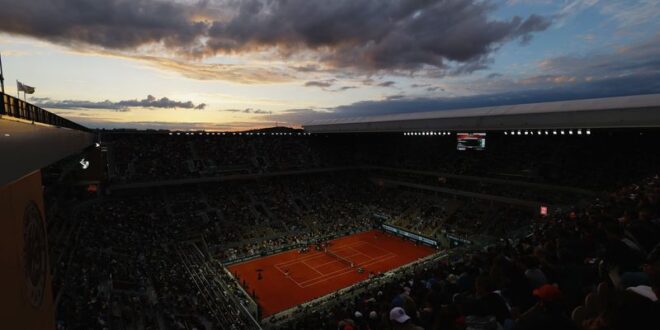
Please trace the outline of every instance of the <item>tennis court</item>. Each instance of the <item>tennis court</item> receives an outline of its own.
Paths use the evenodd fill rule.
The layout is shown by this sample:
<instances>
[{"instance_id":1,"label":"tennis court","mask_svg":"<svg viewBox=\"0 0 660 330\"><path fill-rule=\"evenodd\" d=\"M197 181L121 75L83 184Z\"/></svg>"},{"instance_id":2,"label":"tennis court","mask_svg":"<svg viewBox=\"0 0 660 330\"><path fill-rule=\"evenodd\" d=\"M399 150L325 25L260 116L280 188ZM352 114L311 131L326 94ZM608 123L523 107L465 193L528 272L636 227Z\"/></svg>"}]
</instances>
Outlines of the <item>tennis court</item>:
<instances>
[{"instance_id":1,"label":"tennis court","mask_svg":"<svg viewBox=\"0 0 660 330\"><path fill-rule=\"evenodd\" d=\"M377 273L385 272L429 255L436 251L432 248L416 244L393 235L373 230L332 240L326 250L301 253L297 250L285 252L229 266L228 269L247 287L247 291L256 294L263 318L305 302L328 294L368 278L370 272ZM359 268L364 269L362 273L357 272Z\"/></svg>"}]
</instances>

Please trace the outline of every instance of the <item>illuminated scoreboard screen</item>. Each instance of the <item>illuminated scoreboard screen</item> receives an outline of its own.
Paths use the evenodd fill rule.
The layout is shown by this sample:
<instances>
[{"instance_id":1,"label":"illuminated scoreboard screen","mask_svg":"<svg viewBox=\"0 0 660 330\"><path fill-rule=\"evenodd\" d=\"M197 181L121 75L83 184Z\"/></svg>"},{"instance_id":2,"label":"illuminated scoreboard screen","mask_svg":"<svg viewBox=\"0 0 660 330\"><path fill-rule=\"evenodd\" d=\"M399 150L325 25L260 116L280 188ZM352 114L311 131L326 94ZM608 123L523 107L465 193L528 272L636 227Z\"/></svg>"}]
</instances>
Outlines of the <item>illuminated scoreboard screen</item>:
<instances>
[{"instance_id":1,"label":"illuminated scoreboard screen","mask_svg":"<svg viewBox=\"0 0 660 330\"><path fill-rule=\"evenodd\" d=\"M484 150L486 145L486 133L457 133L457 149L462 151L467 150Z\"/></svg>"}]
</instances>

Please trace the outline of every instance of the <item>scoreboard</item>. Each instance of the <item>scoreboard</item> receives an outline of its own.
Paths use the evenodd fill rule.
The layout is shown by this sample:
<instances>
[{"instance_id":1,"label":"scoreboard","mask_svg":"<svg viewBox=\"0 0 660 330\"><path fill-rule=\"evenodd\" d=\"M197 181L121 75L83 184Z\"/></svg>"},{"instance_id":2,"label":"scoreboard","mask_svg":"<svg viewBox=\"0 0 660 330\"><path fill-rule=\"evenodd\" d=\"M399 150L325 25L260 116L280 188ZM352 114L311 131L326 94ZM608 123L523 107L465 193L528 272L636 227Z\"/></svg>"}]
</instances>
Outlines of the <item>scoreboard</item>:
<instances>
[{"instance_id":1,"label":"scoreboard","mask_svg":"<svg viewBox=\"0 0 660 330\"><path fill-rule=\"evenodd\" d=\"M463 151L466 150L484 150L486 145L486 133L457 133L457 150Z\"/></svg>"}]
</instances>

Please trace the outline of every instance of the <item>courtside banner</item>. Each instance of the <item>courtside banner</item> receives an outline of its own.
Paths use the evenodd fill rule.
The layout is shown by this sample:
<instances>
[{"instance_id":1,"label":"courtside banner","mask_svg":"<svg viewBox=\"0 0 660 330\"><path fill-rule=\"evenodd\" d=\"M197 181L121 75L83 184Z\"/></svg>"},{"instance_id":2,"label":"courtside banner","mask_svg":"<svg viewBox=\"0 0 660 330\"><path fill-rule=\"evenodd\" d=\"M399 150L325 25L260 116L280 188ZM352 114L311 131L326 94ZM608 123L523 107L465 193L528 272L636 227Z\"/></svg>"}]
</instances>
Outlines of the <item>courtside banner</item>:
<instances>
[{"instance_id":1,"label":"courtside banner","mask_svg":"<svg viewBox=\"0 0 660 330\"><path fill-rule=\"evenodd\" d=\"M383 224L382 226L385 231L392 233L396 235L401 236L412 239L421 243L435 247L439 244L435 240L413 233L409 232L400 228L389 225Z\"/></svg>"},{"instance_id":2,"label":"courtside banner","mask_svg":"<svg viewBox=\"0 0 660 330\"><path fill-rule=\"evenodd\" d=\"M0 329L54 329L54 313L49 266L47 237L40 171L36 171L18 180L0 187L0 263L1 267L0 276Z\"/></svg>"}]
</instances>

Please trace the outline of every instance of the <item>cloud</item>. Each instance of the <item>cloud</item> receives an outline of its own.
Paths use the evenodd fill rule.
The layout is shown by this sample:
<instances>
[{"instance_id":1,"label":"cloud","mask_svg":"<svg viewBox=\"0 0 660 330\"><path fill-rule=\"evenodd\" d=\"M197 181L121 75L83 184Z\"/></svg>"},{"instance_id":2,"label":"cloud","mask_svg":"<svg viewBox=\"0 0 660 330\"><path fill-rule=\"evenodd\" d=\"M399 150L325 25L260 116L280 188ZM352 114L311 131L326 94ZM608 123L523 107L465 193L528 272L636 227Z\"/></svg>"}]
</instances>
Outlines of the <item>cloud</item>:
<instances>
[{"instance_id":1,"label":"cloud","mask_svg":"<svg viewBox=\"0 0 660 330\"><path fill-rule=\"evenodd\" d=\"M560 6L555 16L555 25L560 27L566 24L570 20L574 19L578 15L586 11L595 11L602 15L607 19L604 25L613 26L620 28L639 28L640 25L657 22L660 18L660 3L655 0L621 0L615 1L611 0L607 1L595 0L575 0L571 1L565 1ZM589 34L580 36L590 42L594 36ZM559 1L554 2L559 4Z\"/></svg>"},{"instance_id":2,"label":"cloud","mask_svg":"<svg viewBox=\"0 0 660 330\"><path fill-rule=\"evenodd\" d=\"M395 83L397 82L389 80L385 81L379 81L375 79L371 78L367 78L360 81L361 84L365 86L387 87L393 87L397 84ZM378 78L382 80L382 77Z\"/></svg>"},{"instance_id":3,"label":"cloud","mask_svg":"<svg viewBox=\"0 0 660 330\"><path fill-rule=\"evenodd\" d=\"M434 86L430 84L413 84L409 87L418 89L423 88L425 91L430 92L434 92L439 90L441 91L445 91L445 89L440 86Z\"/></svg>"},{"instance_id":4,"label":"cloud","mask_svg":"<svg viewBox=\"0 0 660 330\"><path fill-rule=\"evenodd\" d=\"M207 23L195 21L193 17L203 11L204 3L195 4L167 1L135 0L106 0L102 1L90 0L34 0L26 1L0 0L0 31L38 38L60 44L73 45L80 43L99 46L110 49L129 49L148 44L160 44L179 51L194 52L196 48L198 39L208 28Z\"/></svg>"},{"instance_id":5,"label":"cloud","mask_svg":"<svg viewBox=\"0 0 660 330\"><path fill-rule=\"evenodd\" d=\"M136 57L157 52L172 55L178 60L201 59L220 54L235 55L267 52L284 59L307 60L318 64L289 68L293 70L325 70L329 68L355 69L352 73L415 71L429 67L446 70L453 74L464 74L487 67L491 53L505 43L517 40L528 43L534 33L548 29L551 23L549 18L536 15L503 19L492 18L495 7L491 2L476 0L334 0L252 0L182 1L120 0L32 0L28 1L0 0L0 31L18 35L28 36L75 48L90 47L113 52L123 52ZM215 65L195 66L189 71L180 62L149 57L161 65L198 79L225 79L233 73L231 66Z\"/></svg>"},{"instance_id":6,"label":"cloud","mask_svg":"<svg viewBox=\"0 0 660 330\"><path fill-rule=\"evenodd\" d=\"M504 92L457 97L419 97L413 98L400 95L394 95L382 100L356 102L351 104L323 110L313 109L294 109L274 114L268 118L293 124L309 123L315 120L326 119L345 118L417 112L437 111L466 108L556 101L618 96L660 93L660 72L641 75L617 77L605 79L586 81L577 81L569 85L550 86L546 84L544 88L524 89Z\"/></svg>"},{"instance_id":7,"label":"cloud","mask_svg":"<svg viewBox=\"0 0 660 330\"><path fill-rule=\"evenodd\" d=\"M307 87L318 87L325 91L330 92L341 92L349 90L359 88L356 86L341 86L337 88L333 89L329 88L333 86L337 80L335 79L327 79L329 80L309 81L305 82L304 86Z\"/></svg>"},{"instance_id":8,"label":"cloud","mask_svg":"<svg viewBox=\"0 0 660 330\"><path fill-rule=\"evenodd\" d=\"M474 79L465 83L465 88L473 93L495 93L514 92L524 90L538 90L560 88L567 86L593 86L597 85L607 87L612 82L624 80L630 81L633 86L623 86L624 90L643 90L645 86L636 86L642 83L648 84L648 77L660 74L660 33L649 38L619 48L594 51L583 55L566 55L551 57L538 62L536 68L532 74L516 76L512 74L503 75L492 74L480 79ZM458 88L460 84L451 85L453 89ZM618 95L617 90L610 90L614 95ZM640 79L640 83L633 83L636 78ZM651 86L657 85L652 82Z\"/></svg>"},{"instance_id":9,"label":"cloud","mask_svg":"<svg viewBox=\"0 0 660 330\"><path fill-rule=\"evenodd\" d=\"M559 56L542 61L539 65L542 70L556 74L580 76L584 77L591 76L605 77L641 74L660 71L660 33L648 39L623 47L618 48L614 51L603 53L593 53L586 56Z\"/></svg>"},{"instance_id":10,"label":"cloud","mask_svg":"<svg viewBox=\"0 0 660 330\"><path fill-rule=\"evenodd\" d=\"M296 79L293 75L285 70L261 65L249 64L211 64L192 61L184 61L156 56L116 53L105 51L100 51L105 55L137 60L154 67L179 73L188 78L200 80L222 80L245 84L257 84L278 83L291 81Z\"/></svg>"},{"instance_id":11,"label":"cloud","mask_svg":"<svg viewBox=\"0 0 660 330\"><path fill-rule=\"evenodd\" d=\"M596 5L600 0L576 0L564 2L564 5L560 9L556 15L561 18L573 16Z\"/></svg>"},{"instance_id":12,"label":"cloud","mask_svg":"<svg viewBox=\"0 0 660 330\"><path fill-rule=\"evenodd\" d=\"M334 84L335 80L333 79L329 79L331 80L317 81L309 81L305 82L304 86L307 87L317 87L326 88L330 87Z\"/></svg>"},{"instance_id":13,"label":"cloud","mask_svg":"<svg viewBox=\"0 0 660 330\"><path fill-rule=\"evenodd\" d=\"M445 91L444 89L438 86L431 86L424 89L428 92L434 92L439 90L441 91Z\"/></svg>"},{"instance_id":14,"label":"cloud","mask_svg":"<svg viewBox=\"0 0 660 330\"><path fill-rule=\"evenodd\" d=\"M547 29L550 25L550 19L534 14L526 18L516 17L506 20L495 20L488 17L494 8L490 3L470 0L434 0L426 1L374 0L354 1L350 0L322 1L297 0L279 1L245 0L239 2L234 15L226 21L215 21L210 29L208 47L215 51L223 53L245 52L274 47L285 53L290 53L302 49L317 51L322 62L333 67L349 67L367 70L416 70L426 66L445 68L448 60L467 65L474 61L480 62L502 43L517 39L524 42L529 41L533 33Z\"/></svg>"},{"instance_id":15,"label":"cloud","mask_svg":"<svg viewBox=\"0 0 660 330\"><path fill-rule=\"evenodd\" d=\"M581 56L564 55L546 59L538 63L540 73L513 81L506 79L500 80L501 88L508 89L516 88L516 85L524 85L528 87L540 88L555 85L578 84L601 81L606 82L626 78L631 80L638 76L641 82L651 75L660 74L660 33L648 39L608 52L595 52Z\"/></svg>"},{"instance_id":16,"label":"cloud","mask_svg":"<svg viewBox=\"0 0 660 330\"><path fill-rule=\"evenodd\" d=\"M388 101L397 100L405 98L405 94L397 94L393 95L390 95L386 97L387 102Z\"/></svg>"},{"instance_id":17,"label":"cloud","mask_svg":"<svg viewBox=\"0 0 660 330\"><path fill-rule=\"evenodd\" d=\"M643 24L660 20L660 3L655 0L628 0L619 2L611 1L604 2L600 11L605 15L607 15L613 19L619 26L626 27L637 26Z\"/></svg>"},{"instance_id":18,"label":"cloud","mask_svg":"<svg viewBox=\"0 0 660 330\"><path fill-rule=\"evenodd\" d=\"M87 118L71 116L66 117L89 128L122 129L132 129L145 130L149 129L158 130L176 130L189 131L193 130L220 131L242 131L250 129L273 127L276 123L269 121L240 121L220 123L212 122L179 122L157 121L123 121L119 122L115 121L100 121L94 118Z\"/></svg>"},{"instance_id":19,"label":"cloud","mask_svg":"<svg viewBox=\"0 0 660 330\"><path fill-rule=\"evenodd\" d=\"M247 108L245 109L229 109L221 110L221 111L238 113L253 114L272 114L272 111L259 109Z\"/></svg>"},{"instance_id":20,"label":"cloud","mask_svg":"<svg viewBox=\"0 0 660 330\"><path fill-rule=\"evenodd\" d=\"M159 99L149 94L145 99L139 100L126 100L115 102L108 100L97 102L98 101L76 100L55 100L48 98L33 98L32 101L37 105L44 108L65 109L100 109L105 110L128 111L132 108L172 109L187 109L202 110L206 108L206 103L195 104L191 101L177 101L164 97Z\"/></svg>"}]
</instances>

